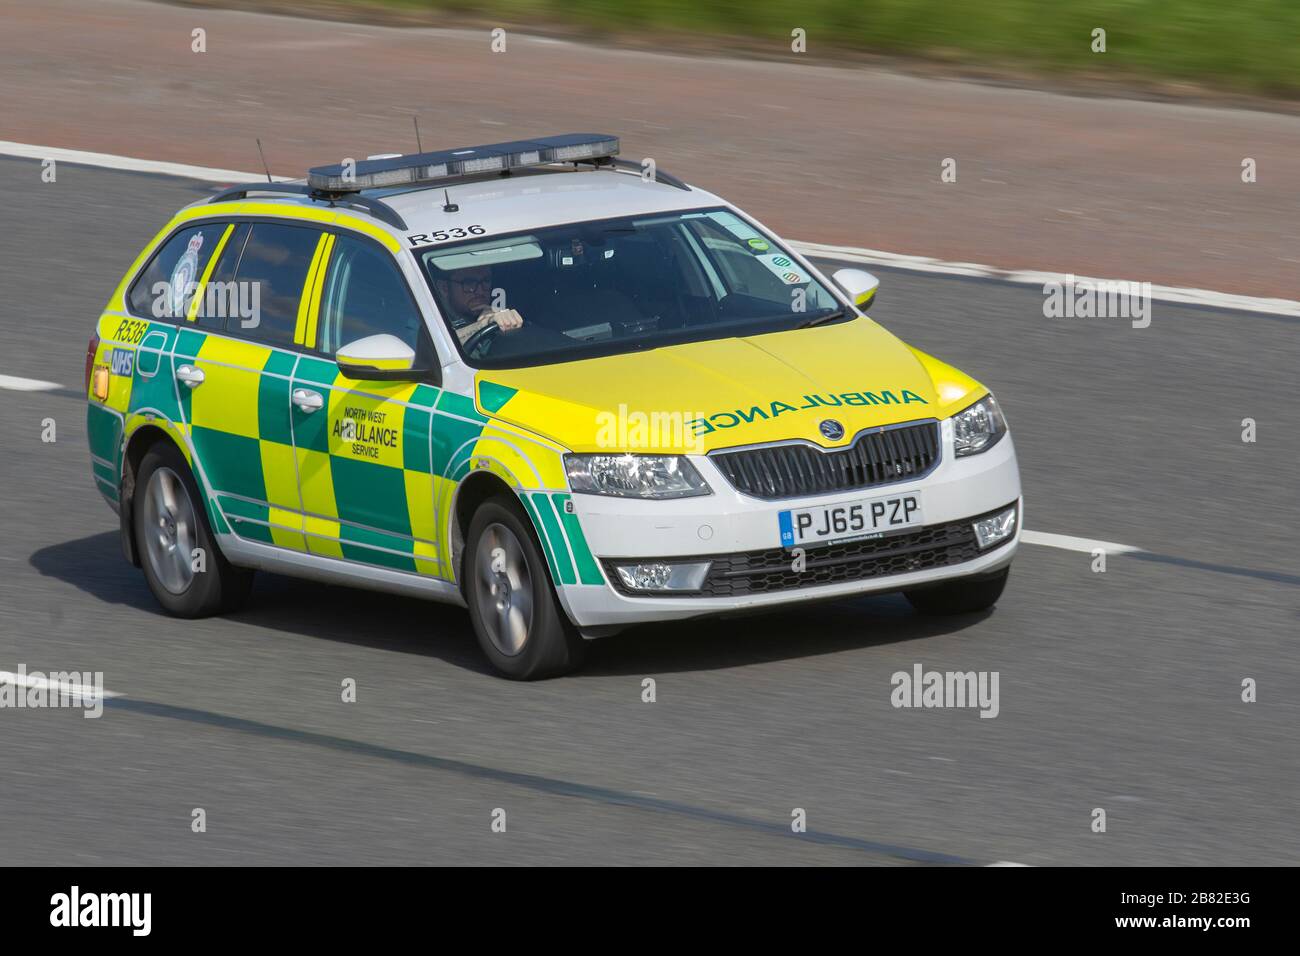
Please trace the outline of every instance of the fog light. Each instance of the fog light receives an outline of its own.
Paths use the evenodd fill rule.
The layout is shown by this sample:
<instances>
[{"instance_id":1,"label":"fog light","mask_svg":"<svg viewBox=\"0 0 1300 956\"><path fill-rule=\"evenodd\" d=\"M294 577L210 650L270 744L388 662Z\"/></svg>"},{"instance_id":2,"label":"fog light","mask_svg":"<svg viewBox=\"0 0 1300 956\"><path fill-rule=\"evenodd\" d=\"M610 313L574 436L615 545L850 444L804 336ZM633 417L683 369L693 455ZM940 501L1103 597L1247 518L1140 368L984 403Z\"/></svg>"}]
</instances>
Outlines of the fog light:
<instances>
[{"instance_id":1,"label":"fog light","mask_svg":"<svg viewBox=\"0 0 1300 956\"><path fill-rule=\"evenodd\" d=\"M628 589L646 591L693 591L701 589L710 566L710 562L684 563L648 562L637 564L624 564L616 565L617 574Z\"/></svg>"},{"instance_id":2,"label":"fog light","mask_svg":"<svg viewBox=\"0 0 1300 956\"><path fill-rule=\"evenodd\" d=\"M979 548L985 549L1004 540L1015 532L1017 516L1017 509L1015 505L995 515L976 521L973 526Z\"/></svg>"}]
</instances>

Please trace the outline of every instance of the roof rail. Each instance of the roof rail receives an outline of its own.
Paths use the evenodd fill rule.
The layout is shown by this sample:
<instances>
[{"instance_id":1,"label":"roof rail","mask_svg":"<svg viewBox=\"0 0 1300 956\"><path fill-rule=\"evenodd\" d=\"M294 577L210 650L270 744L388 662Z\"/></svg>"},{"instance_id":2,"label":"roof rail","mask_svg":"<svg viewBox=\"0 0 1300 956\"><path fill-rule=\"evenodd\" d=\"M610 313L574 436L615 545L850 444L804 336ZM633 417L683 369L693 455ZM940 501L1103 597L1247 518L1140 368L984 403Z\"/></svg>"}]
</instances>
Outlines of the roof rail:
<instances>
[{"instance_id":1,"label":"roof rail","mask_svg":"<svg viewBox=\"0 0 1300 956\"><path fill-rule=\"evenodd\" d=\"M630 170L644 173L644 165L634 160L618 157L604 159L587 161L598 167L608 165L618 169ZM691 191L691 187L683 181L669 174L660 171L656 164L655 171L655 181L664 184L686 191Z\"/></svg>"},{"instance_id":2,"label":"roof rail","mask_svg":"<svg viewBox=\"0 0 1300 956\"><path fill-rule=\"evenodd\" d=\"M335 193L313 188L305 183L250 183L228 187L209 199L209 204L246 198L249 193L258 192L305 196L313 201L360 208L375 218L405 232L408 227L403 218L387 204L374 198L361 196L355 193Z\"/></svg>"}]
</instances>

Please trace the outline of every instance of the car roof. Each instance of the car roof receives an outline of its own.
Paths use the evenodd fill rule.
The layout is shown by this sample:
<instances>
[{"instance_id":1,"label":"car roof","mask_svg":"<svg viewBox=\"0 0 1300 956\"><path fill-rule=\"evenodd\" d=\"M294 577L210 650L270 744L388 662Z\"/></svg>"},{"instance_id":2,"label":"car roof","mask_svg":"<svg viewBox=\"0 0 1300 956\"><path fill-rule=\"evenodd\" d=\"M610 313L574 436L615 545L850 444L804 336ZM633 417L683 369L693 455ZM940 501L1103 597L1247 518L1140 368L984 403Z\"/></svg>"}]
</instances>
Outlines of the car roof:
<instances>
[{"instance_id":1,"label":"car roof","mask_svg":"<svg viewBox=\"0 0 1300 956\"><path fill-rule=\"evenodd\" d=\"M441 184L387 189L367 189L357 195L382 202L401 217L407 227L404 232L359 208L347 207L348 215L362 217L400 237L459 227L483 226L486 235L510 233L567 223L719 206L727 204L712 193L693 187L686 189L646 179L636 173L596 168L552 169L521 170L506 176L491 174ZM272 185L263 194L250 183L248 198L290 207L324 209L325 202L297 194L277 193ZM443 211L448 198L459 208L453 212ZM340 208L346 207L346 200L340 200Z\"/></svg>"}]
</instances>

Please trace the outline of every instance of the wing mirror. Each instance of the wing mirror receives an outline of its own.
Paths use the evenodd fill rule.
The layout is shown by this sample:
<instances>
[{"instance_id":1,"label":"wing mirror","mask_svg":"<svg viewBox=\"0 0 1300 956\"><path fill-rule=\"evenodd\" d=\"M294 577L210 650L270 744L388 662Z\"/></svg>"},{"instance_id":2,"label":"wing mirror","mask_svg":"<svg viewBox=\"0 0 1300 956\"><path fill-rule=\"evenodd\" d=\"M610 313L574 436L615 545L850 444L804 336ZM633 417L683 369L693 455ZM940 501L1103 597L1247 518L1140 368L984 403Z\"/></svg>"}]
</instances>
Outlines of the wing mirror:
<instances>
[{"instance_id":1,"label":"wing mirror","mask_svg":"<svg viewBox=\"0 0 1300 956\"><path fill-rule=\"evenodd\" d=\"M354 341L338 349L333 357L345 376L355 380L388 381L418 381L428 377L432 370L415 368L416 352L394 335L385 333L368 336Z\"/></svg>"},{"instance_id":2,"label":"wing mirror","mask_svg":"<svg viewBox=\"0 0 1300 956\"><path fill-rule=\"evenodd\" d=\"M877 290L879 286L879 280L872 274L863 270L855 269L840 269L833 274L832 279L840 289L844 291L857 307L863 311L867 311L874 302Z\"/></svg>"}]
</instances>

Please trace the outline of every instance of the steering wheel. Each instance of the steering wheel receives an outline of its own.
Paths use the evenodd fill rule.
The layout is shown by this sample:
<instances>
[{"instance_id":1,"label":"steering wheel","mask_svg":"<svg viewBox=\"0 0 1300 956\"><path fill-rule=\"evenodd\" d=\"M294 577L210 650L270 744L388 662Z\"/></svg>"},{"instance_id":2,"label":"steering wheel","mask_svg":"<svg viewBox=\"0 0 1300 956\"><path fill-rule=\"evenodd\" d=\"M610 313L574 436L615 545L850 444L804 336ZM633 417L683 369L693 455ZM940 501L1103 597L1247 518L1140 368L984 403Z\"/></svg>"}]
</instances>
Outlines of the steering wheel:
<instances>
[{"instance_id":1,"label":"steering wheel","mask_svg":"<svg viewBox=\"0 0 1300 956\"><path fill-rule=\"evenodd\" d=\"M467 354L472 354L478 349L488 344L496 338L502 331L501 327L494 322L490 322L472 334L462 345L463 351Z\"/></svg>"}]
</instances>

